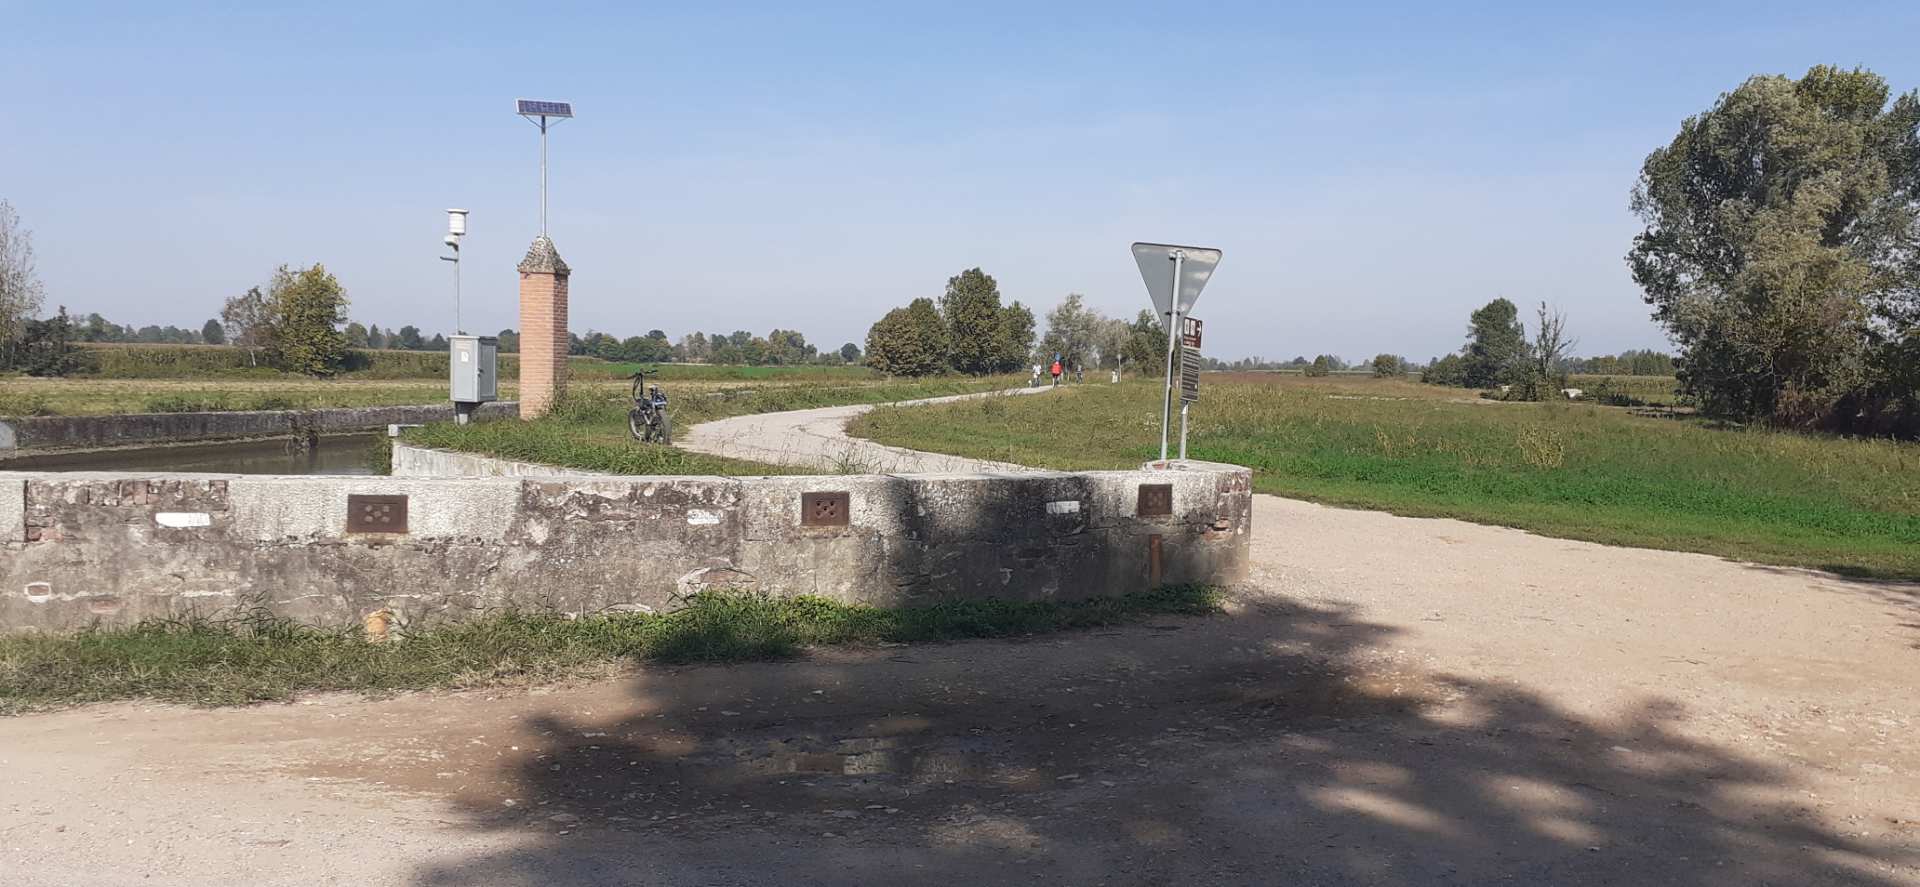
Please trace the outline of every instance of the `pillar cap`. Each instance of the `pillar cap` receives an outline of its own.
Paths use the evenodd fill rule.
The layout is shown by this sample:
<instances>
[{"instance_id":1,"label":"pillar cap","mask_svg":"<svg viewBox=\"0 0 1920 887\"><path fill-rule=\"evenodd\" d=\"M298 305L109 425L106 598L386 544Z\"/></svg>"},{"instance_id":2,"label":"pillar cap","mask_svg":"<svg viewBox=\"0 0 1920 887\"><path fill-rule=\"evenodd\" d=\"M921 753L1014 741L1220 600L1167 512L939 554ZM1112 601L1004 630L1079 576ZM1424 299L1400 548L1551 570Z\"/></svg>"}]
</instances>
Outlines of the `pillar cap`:
<instances>
[{"instance_id":1,"label":"pillar cap","mask_svg":"<svg viewBox=\"0 0 1920 887\"><path fill-rule=\"evenodd\" d=\"M570 268L561 258L549 237L543 234L536 237L523 260L517 267L518 271L524 273L550 273L559 276L566 276L570 274Z\"/></svg>"}]
</instances>

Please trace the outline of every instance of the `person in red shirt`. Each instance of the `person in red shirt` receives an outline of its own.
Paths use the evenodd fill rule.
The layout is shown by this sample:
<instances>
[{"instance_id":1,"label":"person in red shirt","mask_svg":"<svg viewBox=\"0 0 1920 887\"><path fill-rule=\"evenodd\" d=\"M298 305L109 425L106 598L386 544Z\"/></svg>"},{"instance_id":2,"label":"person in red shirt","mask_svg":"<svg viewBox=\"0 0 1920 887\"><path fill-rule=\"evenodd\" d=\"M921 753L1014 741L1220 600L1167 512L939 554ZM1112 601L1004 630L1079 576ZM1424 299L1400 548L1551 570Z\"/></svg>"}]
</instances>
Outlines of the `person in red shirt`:
<instances>
[{"instance_id":1,"label":"person in red shirt","mask_svg":"<svg viewBox=\"0 0 1920 887\"><path fill-rule=\"evenodd\" d=\"M1063 365L1057 358L1051 365L1051 373L1054 387L1059 385L1063 371Z\"/></svg>"}]
</instances>

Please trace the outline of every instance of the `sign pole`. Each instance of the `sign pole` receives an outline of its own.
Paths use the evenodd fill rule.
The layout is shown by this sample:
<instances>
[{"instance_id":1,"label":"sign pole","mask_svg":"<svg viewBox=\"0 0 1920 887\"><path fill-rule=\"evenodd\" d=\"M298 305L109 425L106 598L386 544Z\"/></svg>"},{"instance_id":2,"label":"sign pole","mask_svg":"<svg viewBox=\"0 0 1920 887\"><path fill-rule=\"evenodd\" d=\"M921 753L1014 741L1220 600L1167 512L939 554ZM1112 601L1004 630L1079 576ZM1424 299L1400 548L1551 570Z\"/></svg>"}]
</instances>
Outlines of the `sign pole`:
<instances>
[{"instance_id":1,"label":"sign pole","mask_svg":"<svg viewBox=\"0 0 1920 887\"><path fill-rule=\"evenodd\" d=\"M1173 396L1176 348L1178 343L1180 312L1179 296L1182 270L1185 257L1184 250L1175 249L1169 253L1173 263L1173 298L1171 302L1170 322L1167 329L1168 343L1166 366L1166 382L1163 400L1163 418L1160 451L1160 462L1166 462L1168 454L1169 435L1172 415L1171 407Z\"/></svg>"}]
</instances>

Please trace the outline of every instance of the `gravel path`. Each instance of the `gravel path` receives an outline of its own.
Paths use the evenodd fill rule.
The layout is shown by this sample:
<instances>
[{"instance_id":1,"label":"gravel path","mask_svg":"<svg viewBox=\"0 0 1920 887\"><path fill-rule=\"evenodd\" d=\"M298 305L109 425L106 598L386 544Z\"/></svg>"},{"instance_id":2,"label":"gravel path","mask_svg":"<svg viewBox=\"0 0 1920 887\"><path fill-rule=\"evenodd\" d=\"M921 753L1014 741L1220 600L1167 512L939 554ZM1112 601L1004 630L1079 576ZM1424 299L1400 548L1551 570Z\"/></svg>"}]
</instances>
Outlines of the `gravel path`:
<instances>
[{"instance_id":1,"label":"gravel path","mask_svg":"<svg viewBox=\"0 0 1920 887\"><path fill-rule=\"evenodd\" d=\"M1447 520L1410 519L1257 495L1254 574L1224 615L1030 639L820 652L799 662L631 671L582 686L355 698L211 711L122 703L0 721L0 884L453 885L1047 883L1076 884L1656 884L1709 885L1920 884L1920 589L1678 553L1608 547ZM762 417L761 429L806 427L816 457L842 442L813 419Z\"/></svg>"},{"instance_id":2,"label":"gravel path","mask_svg":"<svg viewBox=\"0 0 1920 887\"><path fill-rule=\"evenodd\" d=\"M932 473L1027 472L1033 469L1013 464L923 452L884 445L845 434L847 422L875 407L871 405L855 405L733 417L693 426L678 443L681 448L713 455L813 468L829 472L872 473ZM895 405L933 404L989 397L1041 395L1053 390L1048 386L905 401Z\"/></svg>"}]
</instances>

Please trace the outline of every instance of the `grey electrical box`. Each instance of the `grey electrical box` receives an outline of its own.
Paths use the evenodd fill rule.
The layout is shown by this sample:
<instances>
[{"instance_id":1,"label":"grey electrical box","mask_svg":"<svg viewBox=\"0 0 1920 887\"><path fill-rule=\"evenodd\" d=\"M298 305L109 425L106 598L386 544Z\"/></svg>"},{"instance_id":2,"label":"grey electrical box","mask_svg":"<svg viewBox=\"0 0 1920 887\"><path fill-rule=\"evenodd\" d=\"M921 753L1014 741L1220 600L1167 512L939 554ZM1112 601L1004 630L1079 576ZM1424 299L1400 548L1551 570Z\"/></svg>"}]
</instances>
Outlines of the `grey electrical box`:
<instances>
[{"instance_id":1,"label":"grey electrical box","mask_svg":"<svg viewBox=\"0 0 1920 887\"><path fill-rule=\"evenodd\" d=\"M450 374L451 400L457 403L476 404L498 400L497 371L497 338L489 336L455 335L450 338Z\"/></svg>"}]
</instances>

